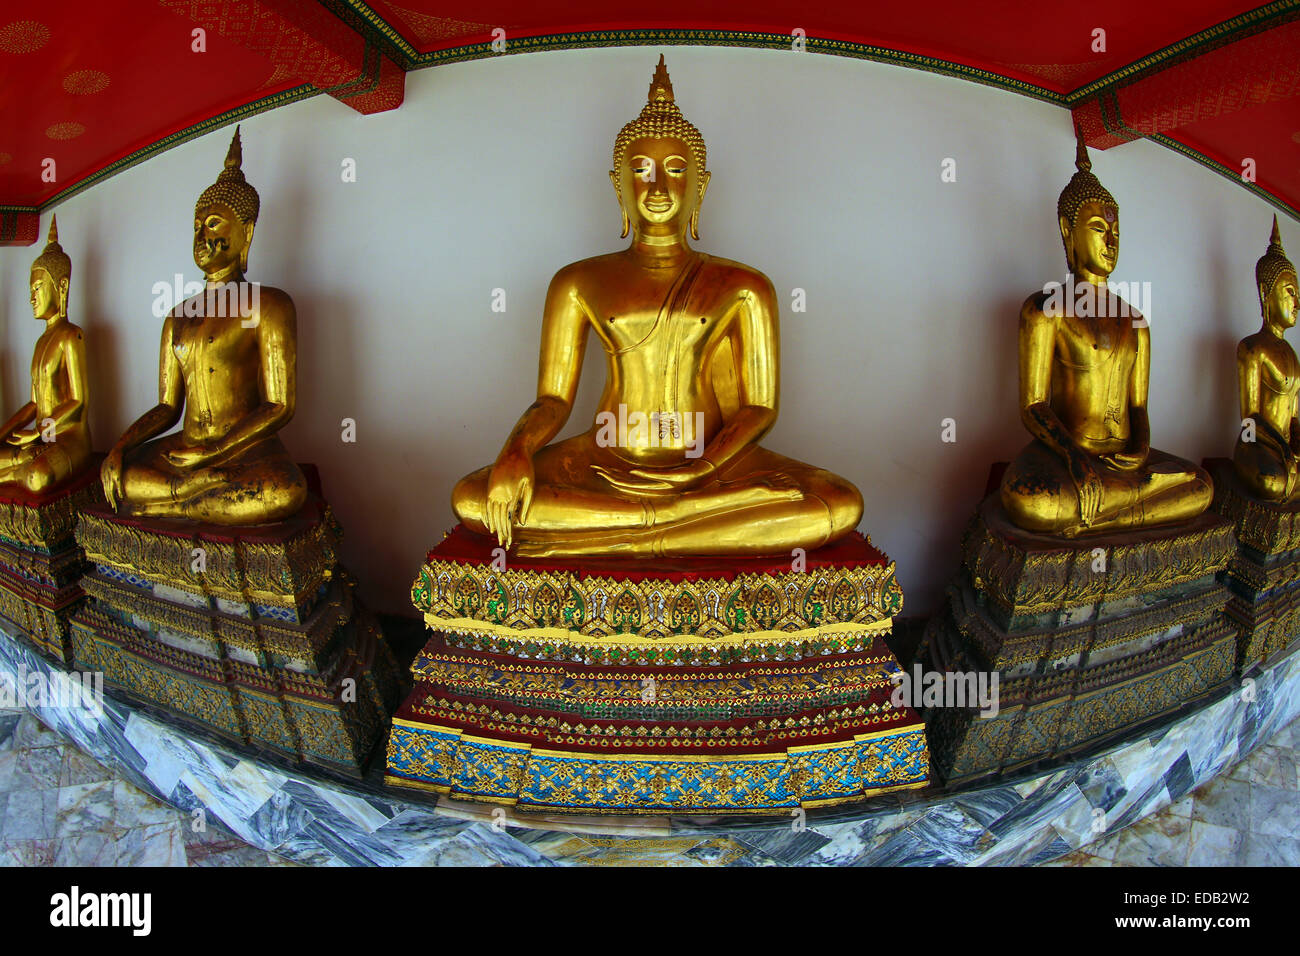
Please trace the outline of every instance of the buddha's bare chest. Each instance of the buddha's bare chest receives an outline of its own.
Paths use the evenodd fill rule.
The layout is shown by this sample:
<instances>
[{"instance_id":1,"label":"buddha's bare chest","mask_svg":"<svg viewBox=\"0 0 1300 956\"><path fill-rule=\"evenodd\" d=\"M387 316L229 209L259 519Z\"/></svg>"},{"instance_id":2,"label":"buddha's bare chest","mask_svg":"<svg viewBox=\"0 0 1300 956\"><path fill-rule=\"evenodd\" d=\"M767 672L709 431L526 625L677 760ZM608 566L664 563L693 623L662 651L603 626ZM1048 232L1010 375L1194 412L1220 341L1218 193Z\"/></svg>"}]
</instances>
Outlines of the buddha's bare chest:
<instances>
[{"instance_id":1,"label":"buddha's bare chest","mask_svg":"<svg viewBox=\"0 0 1300 956\"><path fill-rule=\"evenodd\" d=\"M62 349L57 341L50 339L42 339L34 350L31 371L32 382L39 388L43 387L48 388L58 383L64 366Z\"/></svg>"},{"instance_id":2,"label":"buddha's bare chest","mask_svg":"<svg viewBox=\"0 0 1300 956\"><path fill-rule=\"evenodd\" d=\"M1056 352L1058 362L1071 374L1082 377L1125 375L1134 367L1137 351L1137 339L1130 319L1121 318L1117 321L1105 320L1087 323L1065 320L1057 333Z\"/></svg>"},{"instance_id":3,"label":"buddha's bare chest","mask_svg":"<svg viewBox=\"0 0 1300 956\"><path fill-rule=\"evenodd\" d=\"M214 375L244 364L256 350L256 331L242 326L238 319L205 320L201 319L183 319L173 332L172 350L187 377L193 373Z\"/></svg>"},{"instance_id":4,"label":"buddha's bare chest","mask_svg":"<svg viewBox=\"0 0 1300 956\"><path fill-rule=\"evenodd\" d=\"M1274 393L1290 398L1294 397L1300 390L1300 362L1294 352L1288 345L1270 350L1264 355L1261 365L1261 379L1264 386Z\"/></svg>"}]
</instances>

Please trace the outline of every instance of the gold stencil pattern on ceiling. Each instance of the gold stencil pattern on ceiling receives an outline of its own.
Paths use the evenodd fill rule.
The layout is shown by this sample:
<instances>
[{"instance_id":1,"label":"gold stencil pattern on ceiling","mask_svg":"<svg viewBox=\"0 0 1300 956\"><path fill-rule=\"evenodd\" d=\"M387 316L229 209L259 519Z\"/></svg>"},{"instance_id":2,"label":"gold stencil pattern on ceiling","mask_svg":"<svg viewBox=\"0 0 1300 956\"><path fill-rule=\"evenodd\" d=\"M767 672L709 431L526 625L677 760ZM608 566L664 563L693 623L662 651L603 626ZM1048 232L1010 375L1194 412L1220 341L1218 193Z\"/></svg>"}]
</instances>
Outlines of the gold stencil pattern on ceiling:
<instances>
[{"instance_id":1,"label":"gold stencil pattern on ceiling","mask_svg":"<svg viewBox=\"0 0 1300 956\"><path fill-rule=\"evenodd\" d=\"M18 54L33 52L45 46L51 36L51 30L42 23L32 20L19 20L0 27L0 52Z\"/></svg>"},{"instance_id":2,"label":"gold stencil pattern on ceiling","mask_svg":"<svg viewBox=\"0 0 1300 956\"><path fill-rule=\"evenodd\" d=\"M72 72L65 76L62 82L62 86L65 91L74 95L89 95L98 93L108 88L110 81L109 75L103 71L91 69L84 69Z\"/></svg>"},{"instance_id":3,"label":"gold stencil pattern on ceiling","mask_svg":"<svg viewBox=\"0 0 1300 956\"><path fill-rule=\"evenodd\" d=\"M60 141L72 140L86 133L86 128L83 124L76 122L62 122L50 125L45 132L47 138Z\"/></svg>"},{"instance_id":4,"label":"gold stencil pattern on ceiling","mask_svg":"<svg viewBox=\"0 0 1300 956\"><path fill-rule=\"evenodd\" d=\"M460 20L446 17L433 16L404 8L390 3L389 7L402 23L412 32L419 43L427 44L438 40L461 36L477 34L490 31L494 25Z\"/></svg>"}]
</instances>

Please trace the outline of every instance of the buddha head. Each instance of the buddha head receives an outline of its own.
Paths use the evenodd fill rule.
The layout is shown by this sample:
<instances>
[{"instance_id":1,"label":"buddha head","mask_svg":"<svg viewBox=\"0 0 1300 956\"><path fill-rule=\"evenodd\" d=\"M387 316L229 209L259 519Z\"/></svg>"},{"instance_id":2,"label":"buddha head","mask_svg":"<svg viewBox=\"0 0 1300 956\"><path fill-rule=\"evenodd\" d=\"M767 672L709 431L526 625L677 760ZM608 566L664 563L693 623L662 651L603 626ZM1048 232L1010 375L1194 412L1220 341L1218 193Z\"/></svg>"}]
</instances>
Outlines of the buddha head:
<instances>
[{"instance_id":1,"label":"buddha head","mask_svg":"<svg viewBox=\"0 0 1300 956\"><path fill-rule=\"evenodd\" d=\"M638 230L665 234L682 234L688 225L693 238L698 239L698 212L710 178L706 168L706 147L698 129L683 117L675 102L671 83L662 54L649 87L648 101L638 117L624 126L616 138L610 175L622 211L624 236L628 235L630 224L635 222Z\"/></svg>"},{"instance_id":2,"label":"buddha head","mask_svg":"<svg viewBox=\"0 0 1300 956\"><path fill-rule=\"evenodd\" d=\"M246 180L242 170L242 150L239 129L237 125L223 168L216 181L201 194L195 207L193 256L195 263L210 280L223 280L230 277L239 278L247 268L248 255L260 206L259 194Z\"/></svg>"},{"instance_id":3,"label":"buddha head","mask_svg":"<svg viewBox=\"0 0 1300 956\"><path fill-rule=\"evenodd\" d=\"M1084 279L1103 280L1114 270L1118 257L1119 235L1119 211L1117 202L1091 171L1092 166L1081 131L1076 127L1077 145L1076 172L1058 198L1058 221L1069 267L1072 273Z\"/></svg>"},{"instance_id":4,"label":"buddha head","mask_svg":"<svg viewBox=\"0 0 1300 956\"><path fill-rule=\"evenodd\" d=\"M58 242L57 217L52 217L47 243L42 253L32 264L30 278L30 298L35 318L44 321L55 317L66 318L71 268L71 261Z\"/></svg>"},{"instance_id":5,"label":"buddha head","mask_svg":"<svg viewBox=\"0 0 1300 956\"><path fill-rule=\"evenodd\" d=\"M1281 241L1277 218L1275 214L1268 251L1257 261L1256 276L1262 314L1266 324L1275 325L1283 329L1294 327L1296 320L1298 283L1296 268L1286 256Z\"/></svg>"}]
</instances>

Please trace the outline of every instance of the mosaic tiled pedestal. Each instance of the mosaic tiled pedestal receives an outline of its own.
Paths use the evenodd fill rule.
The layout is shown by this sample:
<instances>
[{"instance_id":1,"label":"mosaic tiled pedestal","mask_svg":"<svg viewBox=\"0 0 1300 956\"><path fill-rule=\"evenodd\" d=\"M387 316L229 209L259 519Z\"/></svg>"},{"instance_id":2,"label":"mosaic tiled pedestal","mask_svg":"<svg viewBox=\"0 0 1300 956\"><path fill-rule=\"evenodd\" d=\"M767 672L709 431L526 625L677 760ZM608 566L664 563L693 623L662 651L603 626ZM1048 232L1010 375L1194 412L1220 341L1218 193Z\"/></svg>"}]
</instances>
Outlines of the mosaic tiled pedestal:
<instances>
[{"instance_id":1,"label":"mosaic tiled pedestal","mask_svg":"<svg viewBox=\"0 0 1300 956\"><path fill-rule=\"evenodd\" d=\"M1216 579L1236 549L1230 524L1212 513L1173 527L1069 540L1024 532L1010 524L995 493L983 500L963 539L963 567L947 592L946 607L928 625L917 656L926 670L947 673L996 672L1000 681L997 716L983 717L969 707L947 706L926 709L927 728L937 774L951 784L1002 773L1102 744L1156 718L1192 704L1219 689L1233 674L1237 633L1223 613L1229 593Z\"/></svg>"},{"instance_id":2,"label":"mosaic tiled pedestal","mask_svg":"<svg viewBox=\"0 0 1300 956\"><path fill-rule=\"evenodd\" d=\"M69 618L84 600L80 582L85 566L84 554L73 537L78 514L84 508L103 505L97 458L79 477L52 492L35 494L14 488L0 489L0 617L29 640L43 653L61 662L70 662L72 653Z\"/></svg>"},{"instance_id":3,"label":"mosaic tiled pedestal","mask_svg":"<svg viewBox=\"0 0 1300 956\"><path fill-rule=\"evenodd\" d=\"M862 803L761 816L640 815L614 816L551 815L384 787L380 768L355 785L298 772L248 756L211 737L136 710L110 692L101 710L46 706L33 708L41 720L157 798L186 812L189 819L201 808L209 821L251 845L307 865L693 865L697 866L846 865L1026 865L1054 860L1115 833L1185 797L1266 743L1300 714L1300 654L1293 653L1259 671L1246 692L1234 688L1169 724L1144 732L1091 757L1047 772L953 793L916 791L878 796ZM66 680L64 670L0 633L0 681Z\"/></svg>"},{"instance_id":4,"label":"mosaic tiled pedestal","mask_svg":"<svg viewBox=\"0 0 1300 956\"><path fill-rule=\"evenodd\" d=\"M352 583L334 558L342 532L327 504L314 494L299 515L278 524L241 528L119 517L103 509L84 512L76 534L92 565L82 584L91 600L72 617L74 652L80 668L104 671L106 682L252 747L268 749L291 759L355 775L361 773L387 728L387 717L400 697L398 668L372 615L354 600Z\"/></svg>"},{"instance_id":5,"label":"mosaic tiled pedestal","mask_svg":"<svg viewBox=\"0 0 1300 956\"><path fill-rule=\"evenodd\" d=\"M434 633L411 667L416 687L395 716L388 752L389 783L537 810L601 812L758 812L859 800L876 793L925 785L929 761L919 717L890 701L897 664L884 641L902 601L892 563L858 534L807 555L805 567L792 568L789 559L548 562L513 558L505 568L493 559L493 542L459 528L433 550L413 589L413 600Z\"/></svg>"},{"instance_id":6,"label":"mosaic tiled pedestal","mask_svg":"<svg viewBox=\"0 0 1300 956\"><path fill-rule=\"evenodd\" d=\"M1209 459L1205 463L1213 478L1216 491L1212 508L1232 523L1239 544L1221 577L1231 593L1226 612L1239 629L1238 668L1244 670L1287 647L1300 633L1300 500L1283 503L1263 501L1251 495L1237 477L1230 459Z\"/></svg>"}]
</instances>

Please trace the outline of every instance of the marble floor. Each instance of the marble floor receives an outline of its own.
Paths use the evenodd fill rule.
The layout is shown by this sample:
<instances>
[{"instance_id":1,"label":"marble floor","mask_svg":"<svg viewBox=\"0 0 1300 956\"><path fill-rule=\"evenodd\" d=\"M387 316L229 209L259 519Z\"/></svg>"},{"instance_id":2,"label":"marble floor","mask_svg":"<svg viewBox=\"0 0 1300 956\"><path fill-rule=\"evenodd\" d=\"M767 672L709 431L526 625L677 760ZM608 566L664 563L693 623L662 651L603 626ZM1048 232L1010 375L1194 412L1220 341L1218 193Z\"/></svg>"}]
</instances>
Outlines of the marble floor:
<instances>
[{"instance_id":1,"label":"marble floor","mask_svg":"<svg viewBox=\"0 0 1300 956\"><path fill-rule=\"evenodd\" d=\"M0 865L173 866L261 866L294 864L247 844L204 821L160 803L22 710L0 710ZM1045 865L1052 866L1300 866L1300 720L1296 720L1236 767L1157 813L1124 830ZM672 863L707 862L707 857L678 851ZM593 844L609 842L604 838L592 837Z\"/></svg>"},{"instance_id":2,"label":"marble floor","mask_svg":"<svg viewBox=\"0 0 1300 956\"><path fill-rule=\"evenodd\" d=\"M85 753L26 711L0 709L0 866L243 866L294 865L156 800Z\"/></svg>"}]
</instances>

